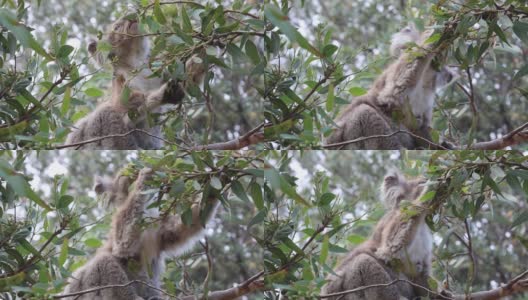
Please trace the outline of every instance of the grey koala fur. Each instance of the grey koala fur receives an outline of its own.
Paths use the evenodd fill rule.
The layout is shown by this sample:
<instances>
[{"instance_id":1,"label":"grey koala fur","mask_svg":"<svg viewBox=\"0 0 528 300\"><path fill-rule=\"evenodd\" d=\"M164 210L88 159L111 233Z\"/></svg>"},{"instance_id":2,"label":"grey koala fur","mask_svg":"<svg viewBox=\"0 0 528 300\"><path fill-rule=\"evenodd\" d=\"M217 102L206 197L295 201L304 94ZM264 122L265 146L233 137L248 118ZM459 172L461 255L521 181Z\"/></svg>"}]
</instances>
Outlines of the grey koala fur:
<instances>
[{"instance_id":1,"label":"grey koala fur","mask_svg":"<svg viewBox=\"0 0 528 300\"><path fill-rule=\"evenodd\" d=\"M140 35L137 21L123 18L112 24L107 34L107 40L112 46L112 50L109 55L113 66L114 78L112 82L112 88L111 99L100 104L95 111L78 121L66 139L66 145L81 143L93 139L98 141L79 145L76 149L99 149L114 150L137 149L158 149L163 147L162 135L160 125L151 124L147 118L149 113L163 113L162 104L180 104L184 97L187 85L200 83L205 73L205 66L196 55L189 59L186 64L187 81L182 82L171 80L164 83L161 78L155 77L147 66L149 60L150 46L148 38ZM97 42L93 42L88 46L89 51L100 65L106 60L97 50ZM122 94L126 85L132 91L128 99L122 99ZM142 130L125 135L136 129ZM99 140L100 137L115 136ZM135 113L135 116L131 117L130 112Z\"/></svg>"},{"instance_id":2,"label":"grey koala fur","mask_svg":"<svg viewBox=\"0 0 528 300\"><path fill-rule=\"evenodd\" d=\"M110 285L120 285L127 284L134 280L141 280L159 289L161 277L164 271L164 261L167 256L177 256L188 250L202 237L204 228L201 222L200 211L200 205L196 204L192 206L192 224L188 226L182 223L179 216L169 216L158 219L154 226L141 230L140 223L145 213L149 196L140 193L144 190L146 180L152 171L148 169L142 169L139 174L131 191L129 191L133 182L129 177L119 174L111 181L98 179L95 186L96 193L108 193L110 203L119 207L113 216L111 230L105 243L87 263L72 274L65 289L64 294L79 292L87 289ZM90 299L101 300L116 300L163 299L158 290L138 282L124 287L104 289L74 297L64 298L71 300L86 300ZM205 220L210 220L214 215L220 202L212 195L207 198L213 208L206 213Z\"/></svg>"},{"instance_id":3,"label":"grey koala fur","mask_svg":"<svg viewBox=\"0 0 528 300\"><path fill-rule=\"evenodd\" d=\"M351 251L339 264L332 274L327 277L327 281L320 294L325 295L346 291L365 286L377 284L385 284L398 279L408 280L429 289L428 281L431 270L432 244L432 236L425 222L426 210L420 200L421 196L425 193L424 180L420 179L407 180L403 175L396 171L391 171L385 176L382 191L385 205L389 211L382 218L378 223L373 233L369 239ZM336 300L353 300L364 299L368 300L387 299L414 299L420 297L430 296L427 290L413 286L407 282L401 281L385 287L376 287L325 299ZM419 213L411 217L404 215L400 210L400 202L405 199L411 201L418 209Z\"/></svg>"},{"instance_id":4,"label":"grey koala fur","mask_svg":"<svg viewBox=\"0 0 528 300\"><path fill-rule=\"evenodd\" d=\"M446 85L454 79L454 73L448 66L436 71L431 64L435 55L429 51L420 57L413 57L404 51L408 44L414 42L427 50L431 50L431 44L424 44L432 32L428 31L421 34L412 26L405 28L393 36L391 47L391 54L399 58L384 71L365 95L358 97L342 111L335 121L337 127L325 141L327 145L353 140L364 137L393 134L399 130L409 131L428 140L431 140L430 130L436 90ZM370 138L359 142L333 147L330 149L381 149L405 149L428 148L428 144L404 132L400 132L389 137Z\"/></svg>"}]
</instances>

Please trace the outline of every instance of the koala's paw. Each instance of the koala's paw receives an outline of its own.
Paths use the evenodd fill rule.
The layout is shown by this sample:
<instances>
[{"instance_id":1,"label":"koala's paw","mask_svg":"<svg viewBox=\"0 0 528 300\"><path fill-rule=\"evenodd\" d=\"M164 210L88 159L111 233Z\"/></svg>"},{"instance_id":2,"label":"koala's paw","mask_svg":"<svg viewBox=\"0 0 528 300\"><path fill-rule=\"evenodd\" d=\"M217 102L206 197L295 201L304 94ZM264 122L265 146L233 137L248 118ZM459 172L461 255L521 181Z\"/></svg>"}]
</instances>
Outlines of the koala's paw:
<instances>
[{"instance_id":1,"label":"koala's paw","mask_svg":"<svg viewBox=\"0 0 528 300\"><path fill-rule=\"evenodd\" d=\"M165 86L162 103L177 104L181 103L183 98L184 98L185 94L179 82L171 79L165 85Z\"/></svg>"},{"instance_id":2,"label":"koala's paw","mask_svg":"<svg viewBox=\"0 0 528 300\"><path fill-rule=\"evenodd\" d=\"M456 150L457 148L457 146L456 145L451 143L447 141L443 141L440 145L444 148L448 149L449 150Z\"/></svg>"},{"instance_id":3,"label":"koala's paw","mask_svg":"<svg viewBox=\"0 0 528 300\"><path fill-rule=\"evenodd\" d=\"M152 175L153 171L153 169L147 167L143 167L145 168L141 169L138 175L138 180L144 180L148 178Z\"/></svg>"},{"instance_id":4,"label":"koala's paw","mask_svg":"<svg viewBox=\"0 0 528 300\"><path fill-rule=\"evenodd\" d=\"M197 55L194 55L186 61L186 68L187 80L189 84L199 84L205 74L207 70L206 65L201 58Z\"/></svg>"}]
</instances>

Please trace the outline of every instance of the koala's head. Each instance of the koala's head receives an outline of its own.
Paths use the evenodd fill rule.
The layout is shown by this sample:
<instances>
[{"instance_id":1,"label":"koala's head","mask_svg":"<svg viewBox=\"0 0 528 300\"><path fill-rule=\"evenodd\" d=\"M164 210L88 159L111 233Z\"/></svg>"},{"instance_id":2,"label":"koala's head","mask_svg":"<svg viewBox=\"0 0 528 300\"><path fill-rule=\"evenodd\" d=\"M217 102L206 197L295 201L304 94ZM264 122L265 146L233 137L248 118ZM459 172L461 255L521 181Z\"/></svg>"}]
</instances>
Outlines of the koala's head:
<instances>
[{"instance_id":1,"label":"koala's head","mask_svg":"<svg viewBox=\"0 0 528 300\"><path fill-rule=\"evenodd\" d=\"M416 28L413 24L411 24L393 35L391 41L390 52L392 56L399 57L407 48L418 45L419 46L423 46L428 38L433 34L433 30L427 30L421 33ZM430 89L430 92L433 93L449 84L452 81L459 77L455 69L447 66L435 67L432 63L424 74L423 82L424 88Z\"/></svg>"},{"instance_id":2,"label":"koala's head","mask_svg":"<svg viewBox=\"0 0 528 300\"><path fill-rule=\"evenodd\" d=\"M399 57L405 49L406 49L411 45L418 43L421 37L420 33L412 23L398 32L392 35L390 48L390 52L392 56Z\"/></svg>"},{"instance_id":3,"label":"koala's head","mask_svg":"<svg viewBox=\"0 0 528 300\"><path fill-rule=\"evenodd\" d=\"M136 67L140 64L145 62L149 55L150 47L148 40L145 36L142 36L139 27L138 20L131 18L123 17L112 24L108 29L103 40L109 43L112 48L107 57L105 59L98 50L98 41L93 41L89 43L88 50L90 53L100 65L103 65L108 58L115 66L126 65L132 67Z\"/></svg>"},{"instance_id":4,"label":"koala's head","mask_svg":"<svg viewBox=\"0 0 528 300\"><path fill-rule=\"evenodd\" d=\"M96 176L95 179L94 189L97 195L104 195L106 204L108 206L113 206L117 207L124 203L127 198L132 180L127 176L119 174L114 179L107 177L102 177Z\"/></svg>"},{"instance_id":5,"label":"koala's head","mask_svg":"<svg viewBox=\"0 0 528 300\"><path fill-rule=\"evenodd\" d=\"M412 201L421 197L425 190L425 186L426 180L423 178L418 178L408 179L397 170L391 170L386 175L381 188L385 207L389 209L397 208L402 200L407 200Z\"/></svg>"}]
</instances>

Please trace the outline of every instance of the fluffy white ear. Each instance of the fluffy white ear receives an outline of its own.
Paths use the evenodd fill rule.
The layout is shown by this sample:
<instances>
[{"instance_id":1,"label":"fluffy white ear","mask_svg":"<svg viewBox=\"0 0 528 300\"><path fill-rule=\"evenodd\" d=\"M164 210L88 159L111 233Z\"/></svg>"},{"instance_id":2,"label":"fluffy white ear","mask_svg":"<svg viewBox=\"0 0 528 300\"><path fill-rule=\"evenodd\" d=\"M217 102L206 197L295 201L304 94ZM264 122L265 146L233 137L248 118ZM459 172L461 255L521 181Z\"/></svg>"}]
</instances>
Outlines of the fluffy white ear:
<instances>
[{"instance_id":1,"label":"fluffy white ear","mask_svg":"<svg viewBox=\"0 0 528 300\"><path fill-rule=\"evenodd\" d=\"M98 176L95 176L94 181L94 190L98 195L102 194L107 191L108 191L111 186L111 182L106 178Z\"/></svg>"},{"instance_id":2,"label":"fluffy white ear","mask_svg":"<svg viewBox=\"0 0 528 300\"><path fill-rule=\"evenodd\" d=\"M390 169L385 176L383 182L381 186L381 192L384 206L388 209L392 209L393 207L398 205L398 199L397 201L398 195L402 194L402 184L405 180L404 176L399 170L395 169Z\"/></svg>"},{"instance_id":3,"label":"fluffy white ear","mask_svg":"<svg viewBox=\"0 0 528 300\"><path fill-rule=\"evenodd\" d=\"M409 25L393 35L391 41L390 51L391 55L396 56L400 56L403 50L407 47L409 43L417 43L420 38L420 34L416 28L414 24L410 23Z\"/></svg>"}]
</instances>

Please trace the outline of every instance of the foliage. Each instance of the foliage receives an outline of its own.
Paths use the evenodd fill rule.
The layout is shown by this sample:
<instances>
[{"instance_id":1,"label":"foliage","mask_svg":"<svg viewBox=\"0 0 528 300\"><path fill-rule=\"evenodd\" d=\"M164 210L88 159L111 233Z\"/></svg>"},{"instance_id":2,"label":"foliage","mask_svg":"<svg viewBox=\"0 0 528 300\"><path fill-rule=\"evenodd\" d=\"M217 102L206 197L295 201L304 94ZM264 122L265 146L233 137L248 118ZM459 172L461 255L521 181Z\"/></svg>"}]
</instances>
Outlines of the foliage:
<instances>
[{"instance_id":1,"label":"foliage","mask_svg":"<svg viewBox=\"0 0 528 300\"><path fill-rule=\"evenodd\" d=\"M399 30L409 21L421 28L433 28L436 32L429 42L435 43L442 54L439 62L457 68L461 78L443 91L434 114L433 137L465 145L506 134L526 122L527 69L525 60L528 35L527 7L525 1L473 1L463 4L451 1L428 2L408 1L376 1L367 3L317 0L313 2L265 0L262 4L254 0L194 1L159 1L133 0L128 5L102 0L79 4L83 9L79 9L67 1L50 0L45 6L40 1L2 0L0 19L2 55L0 62L0 97L6 100L0 105L0 140L3 148L49 148L61 144L73 123L93 109L95 99L102 96L110 78L107 71L94 68L87 58L83 39L101 37L104 25L117 16L136 16L144 33L152 37L154 47L149 66L157 75L167 74L174 79L185 79L184 62L194 53L206 53L204 60L210 67L204 85L190 88L191 97L180 107L174 107L159 118L169 141L190 146L231 140L264 125L270 147L295 148L317 148L335 125L332 120L354 97L364 94L389 61L387 44L391 34ZM56 20L60 12L67 11L69 17Z\"/></svg>"},{"instance_id":2,"label":"foliage","mask_svg":"<svg viewBox=\"0 0 528 300\"><path fill-rule=\"evenodd\" d=\"M285 151L269 153L265 175L266 201L264 207L265 239L258 242L265 248L264 263L267 271L266 284L276 289L267 293L267 299L277 299L279 290L290 295L289 299L301 299L312 298L318 295L326 277L345 253L366 239L383 212L377 191L384 174L390 168L399 168L409 176L425 175L430 181L432 192L427 193L423 201L433 198L439 184L444 183L447 189L445 195L439 195L442 204L428 215L427 222L434 233L434 275L456 292L479 291L491 289L525 271L526 266L518 263L527 259L528 245L525 235L528 229L528 158L518 153L501 151L493 152L463 151L439 152L386 152L378 151L371 153L349 151L327 152L312 151L303 153Z\"/></svg>"},{"instance_id":3,"label":"foliage","mask_svg":"<svg viewBox=\"0 0 528 300\"><path fill-rule=\"evenodd\" d=\"M137 17L142 31L154 40L149 67L159 76L166 74L175 79L185 79L184 62L193 54L205 52L204 62L210 67L203 86L189 88L190 98L181 106L171 108L159 118L169 141L180 144L194 145L233 139L252 129L261 118L257 112L262 110L258 97L265 62L257 46L263 38L264 22L250 12L253 8L242 1L211 2L168 2L135 0L129 5L116 5L122 1L92 1L88 4L79 4L88 10L107 6L107 11L96 13L79 13L80 9L68 2L49 0L44 6L38 1L2 0L0 11L0 44L2 51L0 62L0 98L4 100L0 105L0 140L3 148L50 148L62 143L74 122L93 110L96 98L103 98L103 89L110 84L109 70L95 69L87 55L82 39L100 37L110 18L122 16ZM71 19L60 18L62 11L49 9L54 6L69 11ZM52 30L43 31L39 24L41 17ZM110 49L103 44L99 48L104 52Z\"/></svg>"},{"instance_id":4,"label":"foliage","mask_svg":"<svg viewBox=\"0 0 528 300\"><path fill-rule=\"evenodd\" d=\"M254 247L254 239L263 234L263 227L252 224L255 211L251 202L262 198L262 178L259 155L248 152L244 154L227 152L197 152L190 153L152 152L103 152L102 156L94 152L69 152L69 156L56 152L45 152L41 158L33 152L4 152L0 159L0 266L0 294L4 299L16 295L25 299L33 297L40 299L61 292L70 273L84 264L101 244L108 231L111 211L101 203L93 203L93 192L86 196L92 180L84 178L82 168L91 164L100 165L97 173L101 174L109 166L114 170L126 165L124 172L132 176L145 165L156 170L149 189L144 193L151 193L157 200L152 205L160 210L160 215L171 214L180 215L184 223L189 222L190 204L209 194L217 195L225 208L207 231L208 253L196 251L168 261L168 268L163 279L165 291L174 294L201 292L206 286L210 290L226 289L235 283L245 281L261 269L261 251ZM215 262L211 270L208 266L207 255ZM145 218L145 226L154 220ZM210 209L204 204L202 210Z\"/></svg>"},{"instance_id":5,"label":"foliage","mask_svg":"<svg viewBox=\"0 0 528 300\"><path fill-rule=\"evenodd\" d=\"M282 33L279 42L271 43L274 55L266 71L266 138L282 149L302 149L319 147L323 138L329 135L335 125L333 120L355 97L366 93L373 81L390 61L387 44L391 34L400 30L407 22L416 24L419 29L432 28L435 32L428 42L435 43L435 48L440 54L438 63L456 67L460 76L456 83L447 87L438 100L433 119L433 138L453 141L457 145L471 144L477 141L486 141L511 131L527 122L526 112L526 51L528 26L527 15L528 9L525 1L472 1L461 3L454 1L385 1L363 2L321 1L306 3L301 8L298 3L283 1L280 9L273 10L276 18L266 16ZM290 33L297 28L306 34Z\"/></svg>"}]
</instances>

